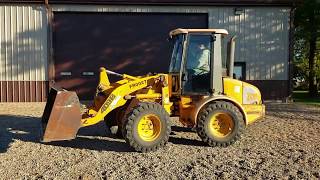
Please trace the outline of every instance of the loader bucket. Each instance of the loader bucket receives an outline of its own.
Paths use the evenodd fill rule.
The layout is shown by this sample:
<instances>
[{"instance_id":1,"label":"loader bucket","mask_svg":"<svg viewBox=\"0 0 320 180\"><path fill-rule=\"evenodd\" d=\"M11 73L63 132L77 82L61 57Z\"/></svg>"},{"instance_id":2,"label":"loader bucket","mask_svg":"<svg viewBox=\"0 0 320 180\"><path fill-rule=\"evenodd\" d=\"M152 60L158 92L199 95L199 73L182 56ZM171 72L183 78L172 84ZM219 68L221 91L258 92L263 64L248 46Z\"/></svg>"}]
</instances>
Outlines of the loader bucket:
<instances>
[{"instance_id":1,"label":"loader bucket","mask_svg":"<svg viewBox=\"0 0 320 180\"><path fill-rule=\"evenodd\" d=\"M81 118L80 103L78 97L75 92L65 90L56 86L51 88L49 94L43 115L41 120L42 128L42 137L41 141L44 142L58 141L74 139L75 138L79 128L81 127Z\"/></svg>"}]
</instances>

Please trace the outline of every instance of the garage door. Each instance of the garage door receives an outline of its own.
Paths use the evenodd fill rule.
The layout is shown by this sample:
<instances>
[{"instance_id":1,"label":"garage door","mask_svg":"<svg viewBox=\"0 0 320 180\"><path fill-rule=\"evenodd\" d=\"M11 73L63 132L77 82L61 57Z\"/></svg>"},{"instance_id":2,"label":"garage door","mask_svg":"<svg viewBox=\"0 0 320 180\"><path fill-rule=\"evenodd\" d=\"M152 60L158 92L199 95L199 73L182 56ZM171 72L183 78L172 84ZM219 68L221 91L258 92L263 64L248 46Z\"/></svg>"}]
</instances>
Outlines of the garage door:
<instances>
[{"instance_id":1,"label":"garage door","mask_svg":"<svg viewBox=\"0 0 320 180\"><path fill-rule=\"evenodd\" d=\"M207 14L178 14L158 13L156 14L150 13L61 13L54 13L54 28L53 39L55 70L55 81L61 86L67 89L76 91L82 100L92 99L98 79L98 69L102 66L114 71L134 75L144 74L150 72L167 72L171 53L171 46L167 39L169 31L178 27L187 28L207 28L208 19Z\"/></svg>"}]
</instances>

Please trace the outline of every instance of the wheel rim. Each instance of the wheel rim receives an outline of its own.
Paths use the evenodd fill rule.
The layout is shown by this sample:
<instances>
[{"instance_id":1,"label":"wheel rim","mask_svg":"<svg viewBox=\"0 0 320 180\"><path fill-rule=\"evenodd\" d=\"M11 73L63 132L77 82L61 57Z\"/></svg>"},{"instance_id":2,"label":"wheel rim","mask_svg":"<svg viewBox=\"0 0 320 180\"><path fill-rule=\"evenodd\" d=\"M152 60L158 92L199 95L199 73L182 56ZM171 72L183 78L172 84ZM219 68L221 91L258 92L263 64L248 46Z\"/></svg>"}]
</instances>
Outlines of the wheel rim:
<instances>
[{"instance_id":1,"label":"wheel rim","mask_svg":"<svg viewBox=\"0 0 320 180\"><path fill-rule=\"evenodd\" d=\"M138 134L141 139L145 141L153 141L159 137L161 130L161 122L159 117L153 114L147 114L149 115L144 115L140 120L138 124Z\"/></svg>"},{"instance_id":2,"label":"wheel rim","mask_svg":"<svg viewBox=\"0 0 320 180\"><path fill-rule=\"evenodd\" d=\"M234 127L234 123L232 118L229 114L225 113L215 113L211 118L210 120L209 129L211 133L212 134L216 137L221 138L223 138L227 136L233 131Z\"/></svg>"}]
</instances>

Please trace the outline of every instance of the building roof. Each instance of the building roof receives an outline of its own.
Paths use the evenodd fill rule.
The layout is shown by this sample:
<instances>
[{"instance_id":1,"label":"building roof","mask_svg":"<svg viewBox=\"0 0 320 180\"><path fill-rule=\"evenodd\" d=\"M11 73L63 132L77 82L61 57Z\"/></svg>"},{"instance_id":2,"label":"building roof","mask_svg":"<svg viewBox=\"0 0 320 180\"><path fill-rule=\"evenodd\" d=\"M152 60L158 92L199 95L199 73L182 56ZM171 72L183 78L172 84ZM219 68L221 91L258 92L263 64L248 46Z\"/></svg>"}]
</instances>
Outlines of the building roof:
<instances>
[{"instance_id":1,"label":"building roof","mask_svg":"<svg viewBox=\"0 0 320 180\"><path fill-rule=\"evenodd\" d=\"M304 0L47 0L49 4L101 4L124 5L178 5L287 5L291 6L297 4L295 3L300 3ZM3 3L17 3L21 2L26 3L45 3L46 0L1 0L0 2Z\"/></svg>"},{"instance_id":2,"label":"building roof","mask_svg":"<svg viewBox=\"0 0 320 180\"><path fill-rule=\"evenodd\" d=\"M205 33L210 33L223 34L227 35L228 33L228 31L224 29L185 29L180 28L170 31L169 35L172 37L173 36L179 34L185 34L194 32Z\"/></svg>"}]
</instances>

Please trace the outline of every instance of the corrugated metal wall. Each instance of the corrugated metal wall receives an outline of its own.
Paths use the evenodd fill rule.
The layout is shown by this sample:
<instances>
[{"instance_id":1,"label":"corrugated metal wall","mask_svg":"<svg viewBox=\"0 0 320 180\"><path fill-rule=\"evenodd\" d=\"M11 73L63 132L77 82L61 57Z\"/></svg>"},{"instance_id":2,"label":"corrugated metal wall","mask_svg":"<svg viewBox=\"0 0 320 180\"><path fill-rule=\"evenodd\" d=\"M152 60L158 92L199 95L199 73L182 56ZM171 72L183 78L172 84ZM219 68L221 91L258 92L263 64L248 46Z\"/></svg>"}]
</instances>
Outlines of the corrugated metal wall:
<instances>
[{"instance_id":1,"label":"corrugated metal wall","mask_svg":"<svg viewBox=\"0 0 320 180\"><path fill-rule=\"evenodd\" d=\"M55 11L89 12L148 12L159 13L163 12L178 13L208 13L209 21L209 28L223 28L227 29L231 35L237 35L236 61L246 62L247 69L246 76L246 80L288 80L289 41L289 29L290 7L278 7L274 6L264 7L256 7L250 6L241 8L243 12L241 15L235 15L235 7L223 7L221 6L217 7L207 6L209 7L189 6L136 6L103 6L55 5L53 9Z\"/></svg>"},{"instance_id":2,"label":"corrugated metal wall","mask_svg":"<svg viewBox=\"0 0 320 180\"><path fill-rule=\"evenodd\" d=\"M205 7L195 6L111 6L104 5L102 6L94 5L53 5L53 11L92 12L146 12L159 13L163 12L176 13L208 13L209 21L208 23L210 28L224 28L228 29L231 35L237 35L238 37L236 52L236 61L241 61L246 62L247 69L246 76L246 80L288 80L289 38L289 29L290 7L255 7L251 6L247 7L242 7L243 11L242 15L235 15L234 11L235 7L217 7L209 6ZM48 62L47 43L48 32L46 10L43 5L2 5L0 7L0 102L9 101L43 101L46 97L46 90L48 82Z\"/></svg>"},{"instance_id":3,"label":"corrugated metal wall","mask_svg":"<svg viewBox=\"0 0 320 180\"><path fill-rule=\"evenodd\" d=\"M47 75L47 62L48 58L47 47L47 24L46 11L43 5L0 5L0 62L1 102L8 101L40 101L45 100Z\"/></svg>"},{"instance_id":4,"label":"corrugated metal wall","mask_svg":"<svg viewBox=\"0 0 320 180\"><path fill-rule=\"evenodd\" d=\"M234 8L215 8L210 11L210 18L209 22L211 27L225 28L229 30L230 34L237 35L237 44L235 60L236 61L246 62L246 70L247 80L287 80L288 78L289 39L289 27L290 9L281 7L249 7L247 8L242 8L243 12L241 15L234 15Z\"/></svg>"}]
</instances>

